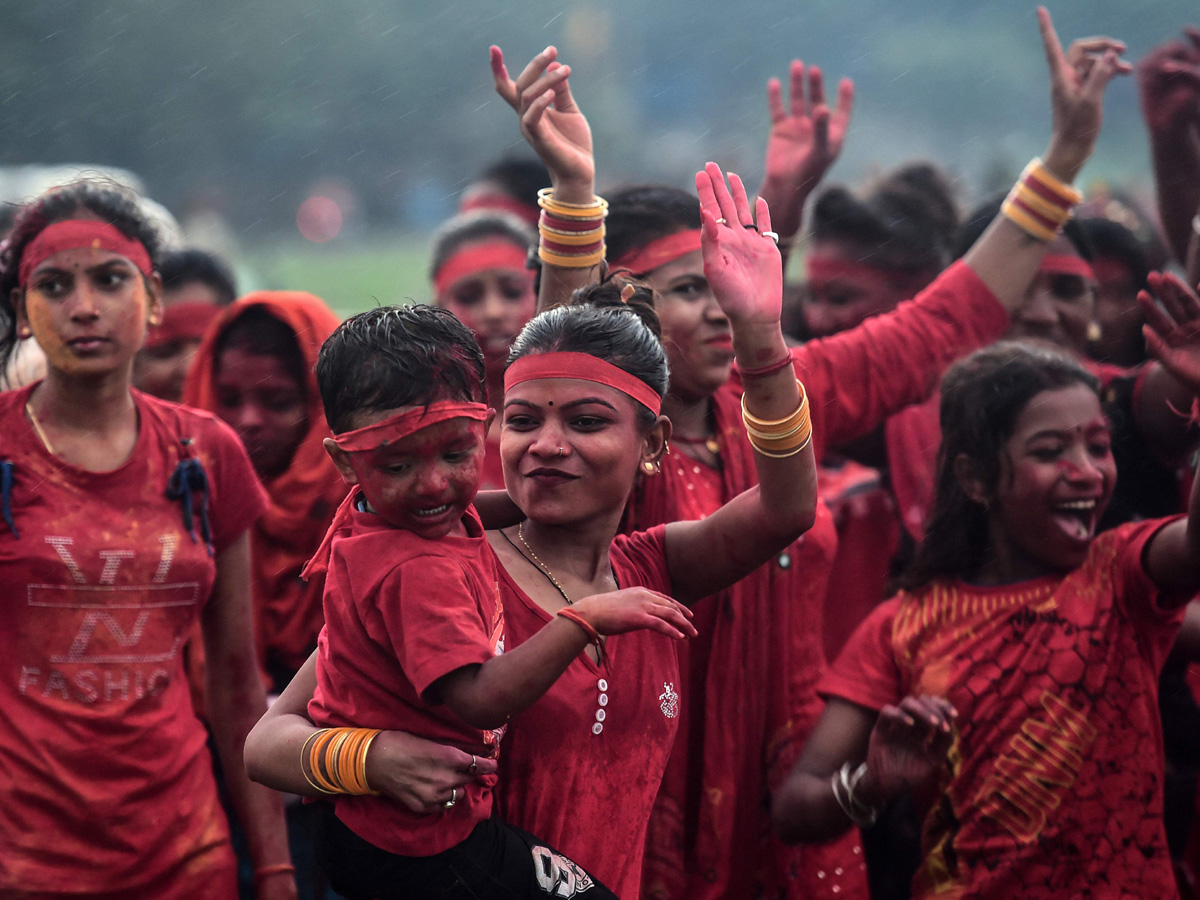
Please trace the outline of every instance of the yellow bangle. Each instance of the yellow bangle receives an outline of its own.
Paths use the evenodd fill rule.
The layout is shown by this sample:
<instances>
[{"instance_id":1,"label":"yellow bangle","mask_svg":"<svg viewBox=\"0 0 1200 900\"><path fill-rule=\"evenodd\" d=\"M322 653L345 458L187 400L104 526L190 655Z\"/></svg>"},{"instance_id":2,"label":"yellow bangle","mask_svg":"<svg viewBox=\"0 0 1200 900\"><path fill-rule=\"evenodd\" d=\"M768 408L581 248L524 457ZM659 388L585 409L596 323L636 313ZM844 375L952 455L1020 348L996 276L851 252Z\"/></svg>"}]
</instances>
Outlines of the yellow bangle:
<instances>
[{"instance_id":1,"label":"yellow bangle","mask_svg":"<svg viewBox=\"0 0 1200 900\"><path fill-rule=\"evenodd\" d=\"M781 452L774 452L766 450L760 447L751 440L751 443L754 450L761 455L770 458L780 459L789 458L801 452L811 441L811 432L802 443L791 449Z\"/></svg>"},{"instance_id":2,"label":"yellow bangle","mask_svg":"<svg viewBox=\"0 0 1200 900\"><path fill-rule=\"evenodd\" d=\"M563 232L549 229L544 226L540 227L540 235L544 238L558 244L569 245L589 245L605 239L605 227L603 226L588 232Z\"/></svg>"},{"instance_id":3,"label":"yellow bangle","mask_svg":"<svg viewBox=\"0 0 1200 900\"><path fill-rule=\"evenodd\" d=\"M1031 178L1039 183L1043 187L1059 196L1064 202L1072 206L1079 204L1082 200L1082 194L1071 186L1063 182L1050 172L1039 157L1035 157L1025 168L1019 181L1023 181L1027 177Z\"/></svg>"},{"instance_id":4,"label":"yellow bangle","mask_svg":"<svg viewBox=\"0 0 1200 900\"><path fill-rule=\"evenodd\" d=\"M606 246L593 253L577 256L569 256L557 254L547 250L543 247L539 247L539 257L545 263L563 268L591 268L603 262L606 252Z\"/></svg>"},{"instance_id":5,"label":"yellow bangle","mask_svg":"<svg viewBox=\"0 0 1200 900\"><path fill-rule=\"evenodd\" d=\"M1045 243L1053 242L1057 237L1058 232L1047 227L1033 219L1025 212L1014 205L1011 200L1006 200L1002 206L1002 214L1020 228L1032 237Z\"/></svg>"},{"instance_id":6,"label":"yellow bangle","mask_svg":"<svg viewBox=\"0 0 1200 900\"><path fill-rule=\"evenodd\" d=\"M538 204L543 208L547 208L547 204L560 207L569 210L577 210L608 209L607 200L595 194L591 203L578 204L561 201L553 197L554 187L547 187L539 190L537 194Z\"/></svg>"},{"instance_id":7,"label":"yellow bangle","mask_svg":"<svg viewBox=\"0 0 1200 900\"><path fill-rule=\"evenodd\" d=\"M312 768L311 760L308 756L308 750L310 742L329 731L329 729L320 729L309 735L302 746L301 753L301 770L307 782L315 789L322 793L328 794L332 794L337 792L328 790L316 783L305 767L305 762L307 758ZM315 776L315 769L313 770Z\"/></svg>"},{"instance_id":8,"label":"yellow bangle","mask_svg":"<svg viewBox=\"0 0 1200 900\"><path fill-rule=\"evenodd\" d=\"M1060 228L1071 216L1071 209L1060 206L1056 206L1039 195L1025 183L1021 182L1015 186L1014 190L1022 202L1041 215L1056 222Z\"/></svg>"},{"instance_id":9,"label":"yellow bangle","mask_svg":"<svg viewBox=\"0 0 1200 900\"><path fill-rule=\"evenodd\" d=\"M765 432L775 432L781 429L790 428L797 424L806 412L807 396L803 383L797 378L796 383L801 395L799 403L795 411L782 419L774 420L759 419L749 412L746 403L746 397L743 392L741 406L744 423L748 426L752 426Z\"/></svg>"}]
</instances>

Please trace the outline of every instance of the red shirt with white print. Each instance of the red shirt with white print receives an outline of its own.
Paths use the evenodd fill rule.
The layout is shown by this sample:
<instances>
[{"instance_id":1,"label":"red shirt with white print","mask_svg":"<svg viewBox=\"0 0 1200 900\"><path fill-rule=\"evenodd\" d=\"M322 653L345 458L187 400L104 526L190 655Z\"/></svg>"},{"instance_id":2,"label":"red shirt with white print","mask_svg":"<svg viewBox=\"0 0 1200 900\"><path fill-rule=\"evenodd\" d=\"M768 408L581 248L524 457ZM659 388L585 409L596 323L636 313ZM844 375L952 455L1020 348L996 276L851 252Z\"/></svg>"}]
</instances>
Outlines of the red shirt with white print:
<instances>
[{"instance_id":1,"label":"red shirt with white print","mask_svg":"<svg viewBox=\"0 0 1200 900\"><path fill-rule=\"evenodd\" d=\"M574 861L620 897L638 897L645 836L650 813L674 739L683 701L675 640L654 631L640 630L606 638L604 663L600 666L582 652L542 698L514 719L506 738L498 791L501 815L509 822L533 834ZM671 596L672 588L665 561L664 525L647 531L615 537L609 556L616 582L622 587L642 586ZM520 645L554 618L526 595L500 565L500 583L510 646Z\"/></svg>"},{"instance_id":2,"label":"red shirt with white print","mask_svg":"<svg viewBox=\"0 0 1200 900\"><path fill-rule=\"evenodd\" d=\"M1158 675L1177 633L1184 610L1160 608L1158 591L1145 572L1142 559L1146 544L1168 519L1124 525L1094 539L1085 563L1065 576L1049 576L1002 587L976 587L957 582L937 582L914 594L902 593L881 605L858 629L822 683L821 692L876 710L912 694L946 697L957 708L956 739L923 825L924 860L914 884L916 898L983 898L1037 900L1076 898L1173 898L1177 896L1163 826L1163 748L1157 700Z\"/></svg>"},{"instance_id":3,"label":"red shirt with white print","mask_svg":"<svg viewBox=\"0 0 1200 900\"><path fill-rule=\"evenodd\" d=\"M266 508L266 497L234 432L210 415L133 391L140 425L131 459L113 471L98 474L73 467L47 452L23 412L33 387L0 394L0 460L13 463L9 506L17 534L0 518L0 860L0 896L69 892L168 898L224 898L236 889L225 817L218 800L204 729L193 713L180 652L212 590L216 565L199 533L201 496L195 495L197 540L185 528L181 502L165 496L169 480L184 453L199 458L207 475L212 539L217 554L234 542Z\"/></svg>"},{"instance_id":4,"label":"red shirt with white print","mask_svg":"<svg viewBox=\"0 0 1200 900\"><path fill-rule=\"evenodd\" d=\"M374 513L355 510L335 533L324 595L325 624L318 641L317 686L307 712L319 727L362 727L404 731L484 757L496 757L502 732L473 729L442 705L434 706L421 699L422 693L440 678L464 666L483 663L504 650L504 620L497 587L496 562L473 506L462 518L466 533L430 540L393 526ZM456 805L429 815L418 815L392 800L376 796L333 797L338 818L359 836L378 847L401 856L431 856L463 842L478 823L491 815L494 776L477 779L458 791Z\"/></svg>"}]
</instances>

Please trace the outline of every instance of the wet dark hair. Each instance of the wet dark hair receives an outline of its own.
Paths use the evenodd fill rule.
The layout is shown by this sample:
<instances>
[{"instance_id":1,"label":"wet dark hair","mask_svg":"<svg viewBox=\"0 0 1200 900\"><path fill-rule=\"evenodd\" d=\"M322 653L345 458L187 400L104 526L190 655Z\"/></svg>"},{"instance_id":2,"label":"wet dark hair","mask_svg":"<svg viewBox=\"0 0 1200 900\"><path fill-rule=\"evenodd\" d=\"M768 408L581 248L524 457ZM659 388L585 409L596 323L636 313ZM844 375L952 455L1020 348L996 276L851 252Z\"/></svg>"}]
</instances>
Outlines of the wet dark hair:
<instances>
[{"instance_id":1,"label":"wet dark hair","mask_svg":"<svg viewBox=\"0 0 1200 900\"><path fill-rule=\"evenodd\" d=\"M969 214L959 230L954 249L954 258L960 258L970 249L1000 212L1006 194L1000 194L982 203ZM1071 243L1079 255L1090 262L1096 256L1087 237L1076 218L1068 219L1062 233Z\"/></svg>"},{"instance_id":2,"label":"wet dark hair","mask_svg":"<svg viewBox=\"0 0 1200 900\"><path fill-rule=\"evenodd\" d=\"M606 220L607 257L610 261L617 260L630 251L639 249L653 241L677 232L701 228L699 200L695 195L674 187L659 185L638 185L620 188L606 196L609 202L609 214Z\"/></svg>"},{"instance_id":3,"label":"wet dark hair","mask_svg":"<svg viewBox=\"0 0 1200 900\"><path fill-rule=\"evenodd\" d=\"M962 454L972 460L989 494L998 487L1005 444L1012 436L1016 421L1031 399L1041 392L1083 385L1099 395L1099 381L1074 361L1050 350L1013 342L1000 342L977 352L953 365L942 379L940 409L942 440L939 452L934 506L913 564L901 583L908 590L917 590L938 579L969 578L985 563L989 539L988 510L968 497L954 473L955 459Z\"/></svg>"},{"instance_id":4,"label":"wet dark hair","mask_svg":"<svg viewBox=\"0 0 1200 900\"><path fill-rule=\"evenodd\" d=\"M224 260L214 254L194 248L163 252L158 268L163 281L164 291L176 290L193 283L197 283L207 286L216 294L218 305L225 306L231 304L237 297L235 277L231 268Z\"/></svg>"},{"instance_id":5,"label":"wet dark hair","mask_svg":"<svg viewBox=\"0 0 1200 900\"><path fill-rule=\"evenodd\" d=\"M278 360L288 375L305 393L307 382L306 363L296 335L290 326L262 306L250 306L231 321L221 332L214 345L213 360L214 373L221 367L223 354L230 349L238 349L254 355L272 357Z\"/></svg>"},{"instance_id":6,"label":"wet dark hair","mask_svg":"<svg viewBox=\"0 0 1200 900\"><path fill-rule=\"evenodd\" d=\"M327 421L334 434L349 430L352 415L363 410L384 410L427 404L443 399L483 402L486 397L484 357L471 331L446 309L421 304L375 308L346 319L329 337L320 350L315 372Z\"/></svg>"},{"instance_id":7,"label":"wet dark hair","mask_svg":"<svg viewBox=\"0 0 1200 900\"><path fill-rule=\"evenodd\" d=\"M633 282L634 290L627 302L621 299L621 292L629 282L617 277L577 290L570 306L560 306L539 314L528 323L514 342L508 361L510 365L518 359L531 354L553 352L575 352L588 354L607 361L644 382L661 396L666 394L669 384L669 366L661 342L661 329L654 308L654 294L648 287ZM645 428L654 423L655 417L649 409L638 403L638 420Z\"/></svg>"},{"instance_id":8,"label":"wet dark hair","mask_svg":"<svg viewBox=\"0 0 1200 900\"><path fill-rule=\"evenodd\" d=\"M51 189L20 209L0 249L0 372L5 370L16 346L16 319L11 297L18 284L20 260L27 246L49 225L78 217L81 213L88 212L117 228L125 237L139 241L146 249L153 267L157 269L162 250L162 239L157 227L139 205L137 193L112 181L99 179L85 179Z\"/></svg>"},{"instance_id":9,"label":"wet dark hair","mask_svg":"<svg viewBox=\"0 0 1200 900\"><path fill-rule=\"evenodd\" d=\"M1136 291L1142 289L1151 270L1146 247L1133 232L1120 223L1105 218L1083 218L1077 222L1096 257L1115 259L1129 270Z\"/></svg>"},{"instance_id":10,"label":"wet dark hair","mask_svg":"<svg viewBox=\"0 0 1200 900\"><path fill-rule=\"evenodd\" d=\"M479 210L456 215L441 225L434 234L431 256L430 276L431 280L451 256L464 244L493 237L501 238L526 251L536 243L536 236L532 228L513 214L494 210Z\"/></svg>"},{"instance_id":11,"label":"wet dark hair","mask_svg":"<svg viewBox=\"0 0 1200 900\"><path fill-rule=\"evenodd\" d=\"M823 191L814 208L812 226L814 240L835 242L846 245L868 263L882 268L915 271L939 271L949 264L959 216L950 181L942 171L930 163L912 163L895 170L876 185L863 200L841 185Z\"/></svg>"},{"instance_id":12,"label":"wet dark hair","mask_svg":"<svg viewBox=\"0 0 1200 900\"><path fill-rule=\"evenodd\" d=\"M548 172L543 164L539 161L527 158L508 158L495 162L483 170L473 181L478 182L486 181L496 183L507 196L536 208L538 190L551 184Z\"/></svg>"}]
</instances>

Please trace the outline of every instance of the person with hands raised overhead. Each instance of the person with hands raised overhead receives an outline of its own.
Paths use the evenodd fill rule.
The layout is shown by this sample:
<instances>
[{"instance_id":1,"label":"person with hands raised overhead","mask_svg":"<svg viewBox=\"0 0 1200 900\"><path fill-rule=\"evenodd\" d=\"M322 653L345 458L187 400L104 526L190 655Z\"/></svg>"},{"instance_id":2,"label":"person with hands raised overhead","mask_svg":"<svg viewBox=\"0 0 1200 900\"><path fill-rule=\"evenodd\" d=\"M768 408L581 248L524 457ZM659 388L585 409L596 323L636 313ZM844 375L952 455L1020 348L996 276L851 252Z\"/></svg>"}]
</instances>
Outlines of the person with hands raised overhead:
<instances>
[{"instance_id":1,"label":"person with hands raised overhead","mask_svg":"<svg viewBox=\"0 0 1200 900\"><path fill-rule=\"evenodd\" d=\"M836 106L831 110L826 102L823 73L817 65L807 66L807 100L805 90L806 64L797 59L792 61L789 71L789 102L786 108L779 78L771 78L766 88L771 123L765 158L765 175L758 192L774 212L773 219L780 238L780 250L785 269L788 257L802 224L802 215L807 199L840 155L853 108L854 84L848 77L839 81Z\"/></svg>"}]
</instances>

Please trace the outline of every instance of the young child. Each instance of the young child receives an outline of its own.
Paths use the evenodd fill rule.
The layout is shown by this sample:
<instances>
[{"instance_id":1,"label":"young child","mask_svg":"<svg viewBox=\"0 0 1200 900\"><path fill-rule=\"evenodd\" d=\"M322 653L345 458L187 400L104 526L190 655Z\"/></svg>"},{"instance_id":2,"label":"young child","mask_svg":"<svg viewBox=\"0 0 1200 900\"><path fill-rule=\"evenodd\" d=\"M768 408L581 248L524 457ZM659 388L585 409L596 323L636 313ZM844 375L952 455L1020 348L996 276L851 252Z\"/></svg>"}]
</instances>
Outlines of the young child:
<instances>
[{"instance_id":1,"label":"young child","mask_svg":"<svg viewBox=\"0 0 1200 900\"><path fill-rule=\"evenodd\" d=\"M1111 897L1171 898L1177 896L1163 828L1162 739L1156 700L1157 679L1189 600L1200 584L1200 492L1194 490L1187 517L1134 522L1096 536L1097 524L1112 494L1116 472L1095 378L1066 357L1020 345L1000 343L957 364L942 382L942 441L935 511L905 591L883 604L860 626L820 687L829 703L795 770L774 798L774 824L786 841L818 841L855 824L869 825L884 801L913 789L924 803L923 861L914 884L916 897L1028 898ZM1184 384L1200 389L1200 301L1170 300L1181 327L1147 304L1151 349Z\"/></svg>"},{"instance_id":2,"label":"young child","mask_svg":"<svg viewBox=\"0 0 1200 900\"><path fill-rule=\"evenodd\" d=\"M302 765L313 786L336 795L319 848L335 889L347 872L364 891L363 871L372 872L371 897L546 897L557 887L548 873L565 869L591 897L614 897L576 865L525 833L491 816L493 776L453 789L435 815L420 815L376 793L367 751L378 729L398 729L460 748L478 758L495 758L505 723L539 698L588 644L601 636L648 627L679 639L694 634L683 606L649 590L634 588L578 599L522 645L504 653L504 624L494 559L473 504L482 473L485 433L493 413L486 408L484 358L469 330L443 308L416 306L374 309L345 321L321 348L316 374L331 431L325 447L351 490L313 564L328 566L324 605L326 623L318 644L317 685L308 713L322 729L301 748Z\"/></svg>"}]
</instances>

